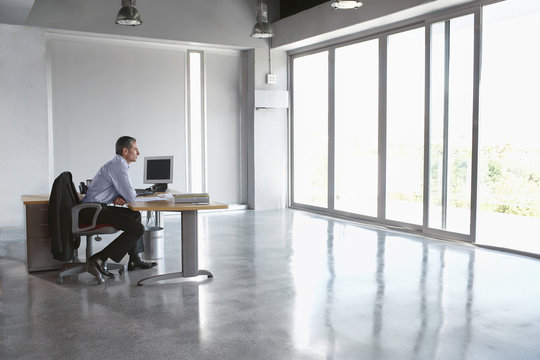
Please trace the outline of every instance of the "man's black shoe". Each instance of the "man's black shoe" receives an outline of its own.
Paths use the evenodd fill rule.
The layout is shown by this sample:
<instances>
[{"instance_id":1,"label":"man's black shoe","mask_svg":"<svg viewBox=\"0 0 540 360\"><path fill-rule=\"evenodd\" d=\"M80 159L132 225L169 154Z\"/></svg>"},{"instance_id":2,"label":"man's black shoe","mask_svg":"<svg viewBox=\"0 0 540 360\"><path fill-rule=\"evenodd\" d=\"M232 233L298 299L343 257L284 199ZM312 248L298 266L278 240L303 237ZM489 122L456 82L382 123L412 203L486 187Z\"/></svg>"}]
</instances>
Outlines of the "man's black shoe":
<instances>
[{"instance_id":1,"label":"man's black shoe","mask_svg":"<svg viewBox=\"0 0 540 360\"><path fill-rule=\"evenodd\" d=\"M89 258L88 263L89 265L93 266L103 275L112 278L114 278L114 274L109 271L104 267L104 263L100 258L95 255Z\"/></svg>"},{"instance_id":2,"label":"man's black shoe","mask_svg":"<svg viewBox=\"0 0 540 360\"><path fill-rule=\"evenodd\" d=\"M148 263L143 260L140 257L134 260L130 259L128 263L128 271L132 271L138 269L149 269L157 265L157 263L155 262L150 262Z\"/></svg>"}]
</instances>

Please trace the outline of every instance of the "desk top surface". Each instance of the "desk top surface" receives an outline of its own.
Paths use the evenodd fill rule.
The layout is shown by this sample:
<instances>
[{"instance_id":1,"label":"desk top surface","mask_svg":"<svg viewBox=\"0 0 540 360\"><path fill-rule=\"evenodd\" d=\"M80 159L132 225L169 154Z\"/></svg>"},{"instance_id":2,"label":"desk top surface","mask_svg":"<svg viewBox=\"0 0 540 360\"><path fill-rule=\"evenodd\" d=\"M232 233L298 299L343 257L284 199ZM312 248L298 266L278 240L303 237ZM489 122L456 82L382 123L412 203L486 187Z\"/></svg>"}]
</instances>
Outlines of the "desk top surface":
<instances>
[{"instance_id":1,"label":"desk top surface","mask_svg":"<svg viewBox=\"0 0 540 360\"><path fill-rule=\"evenodd\" d=\"M127 204L129 208L135 211L181 211L204 210L225 209L229 208L227 204L216 202L211 202L208 204L192 204L188 203L184 204L175 204L172 198L153 201L137 201ZM49 198L49 194L41 194L37 195L22 195L21 198L25 205L44 204L48 204ZM176 190L171 192L176 193Z\"/></svg>"},{"instance_id":2,"label":"desk top surface","mask_svg":"<svg viewBox=\"0 0 540 360\"><path fill-rule=\"evenodd\" d=\"M148 202L137 201L127 204L130 209L136 211L184 211L203 210L226 209L228 208L228 205L221 203L215 202L211 202L208 204L190 204L192 203L178 204L174 203L174 200L159 200L157 201L146 201Z\"/></svg>"},{"instance_id":3,"label":"desk top surface","mask_svg":"<svg viewBox=\"0 0 540 360\"><path fill-rule=\"evenodd\" d=\"M49 194L42 194L38 195L22 195L21 198L23 202L24 205L48 204L49 200Z\"/></svg>"},{"instance_id":4,"label":"desk top surface","mask_svg":"<svg viewBox=\"0 0 540 360\"><path fill-rule=\"evenodd\" d=\"M211 202L208 204L176 203L171 195L180 193L181 192L171 189L163 193L155 193L154 195L139 197L133 202L126 204L130 209L136 211L185 211L202 210L223 209L227 209L229 205L217 202ZM163 197L162 199L151 201L147 201L153 199L159 198ZM143 200L145 198L149 200Z\"/></svg>"}]
</instances>

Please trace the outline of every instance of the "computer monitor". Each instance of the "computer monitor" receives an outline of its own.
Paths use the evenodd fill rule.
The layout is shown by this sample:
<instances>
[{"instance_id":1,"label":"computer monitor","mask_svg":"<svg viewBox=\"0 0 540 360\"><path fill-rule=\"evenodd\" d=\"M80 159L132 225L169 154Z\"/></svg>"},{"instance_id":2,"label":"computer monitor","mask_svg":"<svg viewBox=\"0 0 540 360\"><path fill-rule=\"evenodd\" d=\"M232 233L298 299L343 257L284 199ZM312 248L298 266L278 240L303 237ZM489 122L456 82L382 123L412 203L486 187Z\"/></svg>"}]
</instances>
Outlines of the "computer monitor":
<instances>
[{"instance_id":1,"label":"computer monitor","mask_svg":"<svg viewBox=\"0 0 540 360\"><path fill-rule=\"evenodd\" d=\"M166 191L168 183L173 183L174 161L174 156L154 156L150 157L144 157L144 177L143 184L154 184L152 188L156 191Z\"/></svg>"}]
</instances>

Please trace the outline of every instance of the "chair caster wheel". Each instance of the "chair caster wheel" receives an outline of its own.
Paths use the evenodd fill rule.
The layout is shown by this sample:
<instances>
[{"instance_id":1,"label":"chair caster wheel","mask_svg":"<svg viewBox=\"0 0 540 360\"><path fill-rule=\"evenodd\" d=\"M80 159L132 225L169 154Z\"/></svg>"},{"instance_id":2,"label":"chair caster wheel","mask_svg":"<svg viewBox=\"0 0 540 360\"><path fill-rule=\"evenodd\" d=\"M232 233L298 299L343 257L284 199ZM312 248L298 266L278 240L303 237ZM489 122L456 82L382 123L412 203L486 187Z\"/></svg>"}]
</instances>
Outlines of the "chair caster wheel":
<instances>
[{"instance_id":1,"label":"chair caster wheel","mask_svg":"<svg viewBox=\"0 0 540 360\"><path fill-rule=\"evenodd\" d=\"M98 285L102 285L104 282L105 281L101 278L99 278L97 279Z\"/></svg>"},{"instance_id":2,"label":"chair caster wheel","mask_svg":"<svg viewBox=\"0 0 540 360\"><path fill-rule=\"evenodd\" d=\"M63 284L63 278L58 277L56 281L58 285L59 284Z\"/></svg>"},{"instance_id":3,"label":"chair caster wheel","mask_svg":"<svg viewBox=\"0 0 540 360\"><path fill-rule=\"evenodd\" d=\"M125 272L124 268L120 269L119 270L119 275L124 275L125 273Z\"/></svg>"}]
</instances>

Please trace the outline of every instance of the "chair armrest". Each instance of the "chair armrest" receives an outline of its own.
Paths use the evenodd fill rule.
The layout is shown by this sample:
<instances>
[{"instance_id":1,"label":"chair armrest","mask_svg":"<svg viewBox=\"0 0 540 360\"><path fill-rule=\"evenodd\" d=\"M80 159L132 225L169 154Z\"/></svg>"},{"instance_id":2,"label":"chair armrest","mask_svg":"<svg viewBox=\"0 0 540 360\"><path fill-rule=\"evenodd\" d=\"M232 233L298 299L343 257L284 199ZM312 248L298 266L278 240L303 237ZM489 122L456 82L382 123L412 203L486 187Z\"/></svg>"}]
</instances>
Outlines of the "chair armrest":
<instances>
[{"instance_id":1,"label":"chair armrest","mask_svg":"<svg viewBox=\"0 0 540 360\"><path fill-rule=\"evenodd\" d=\"M97 218L103 206L99 203L82 203L77 205L76 205L71 209L72 225L72 233L77 233L89 230L95 228L97 222ZM96 209L92 220L92 224L88 226L84 227L79 227L79 212L84 209Z\"/></svg>"}]
</instances>

